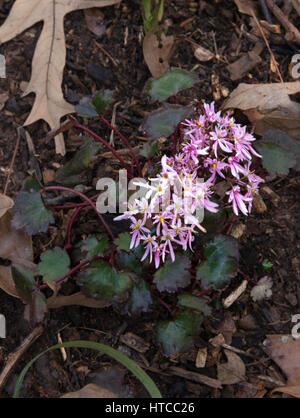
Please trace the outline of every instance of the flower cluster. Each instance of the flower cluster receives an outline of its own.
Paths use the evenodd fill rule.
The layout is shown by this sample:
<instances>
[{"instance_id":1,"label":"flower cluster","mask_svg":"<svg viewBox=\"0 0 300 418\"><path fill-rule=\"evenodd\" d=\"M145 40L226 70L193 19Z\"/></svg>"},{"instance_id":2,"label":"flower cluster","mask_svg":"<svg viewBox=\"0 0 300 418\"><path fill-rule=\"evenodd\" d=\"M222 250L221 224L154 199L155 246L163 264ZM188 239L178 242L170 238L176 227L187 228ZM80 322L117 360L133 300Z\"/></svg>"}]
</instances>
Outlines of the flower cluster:
<instances>
[{"instance_id":1,"label":"flower cluster","mask_svg":"<svg viewBox=\"0 0 300 418\"><path fill-rule=\"evenodd\" d=\"M261 157L254 149L252 144L255 139L252 134L246 132L246 127L238 124L228 114L224 116L214 110L214 102L209 105L205 103L203 111L196 119L184 121L184 141L181 145L180 152L172 157L163 156L161 160L161 171L156 178L152 178L150 183L141 180L134 183L146 192L141 199L134 199L132 203L128 205L128 211L114 219L116 220L127 219L131 221L131 248L137 247L142 242L146 249L141 261L150 256L150 263L154 258L156 269L160 265L160 261L164 262L167 254L175 261L174 246L179 246L184 250L191 249L197 230L206 232L200 223L203 218L204 209L211 212L218 212L218 205L212 198L217 180L227 180L230 189L226 193L228 201L232 206L233 211L237 216L239 211L246 215L251 212L253 197L263 179L255 174L251 166L253 156Z\"/></svg>"}]
</instances>

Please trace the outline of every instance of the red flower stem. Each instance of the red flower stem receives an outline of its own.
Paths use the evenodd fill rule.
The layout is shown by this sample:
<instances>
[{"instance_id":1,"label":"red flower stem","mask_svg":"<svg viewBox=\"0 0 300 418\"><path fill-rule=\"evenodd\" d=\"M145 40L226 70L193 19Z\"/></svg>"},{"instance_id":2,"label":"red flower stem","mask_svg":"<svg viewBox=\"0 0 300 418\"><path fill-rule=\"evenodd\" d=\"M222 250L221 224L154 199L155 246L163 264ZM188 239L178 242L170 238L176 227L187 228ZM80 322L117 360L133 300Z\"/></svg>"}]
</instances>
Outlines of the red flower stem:
<instances>
[{"instance_id":1,"label":"red flower stem","mask_svg":"<svg viewBox=\"0 0 300 418\"><path fill-rule=\"evenodd\" d=\"M139 176L142 177L142 173L140 165L137 157L132 147L126 137L114 126L110 123L100 114L99 113L99 118L111 129L117 134L130 151L135 163L136 164Z\"/></svg>"},{"instance_id":2,"label":"red flower stem","mask_svg":"<svg viewBox=\"0 0 300 418\"><path fill-rule=\"evenodd\" d=\"M257 282L251 278L242 271L239 269L237 272L243 276L244 278L245 279L255 284L256 286Z\"/></svg>"},{"instance_id":3,"label":"red flower stem","mask_svg":"<svg viewBox=\"0 0 300 418\"><path fill-rule=\"evenodd\" d=\"M204 290L196 294L197 297L199 297L211 292L213 289L211 288Z\"/></svg>"},{"instance_id":4,"label":"red flower stem","mask_svg":"<svg viewBox=\"0 0 300 418\"><path fill-rule=\"evenodd\" d=\"M71 240L71 233L73 225L77 217L83 208L84 207L78 207L73 213L68 225L67 230L67 241L64 247L65 251L66 249L70 249L72 247Z\"/></svg>"},{"instance_id":5,"label":"red flower stem","mask_svg":"<svg viewBox=\"0 0 300 418\"><path fill-rule=\"evenodd\" d=\"M82 208L90 205L89 204L89 203L84 202L84 203L73 204L65 205L50 206L46 206L47 208L56 210L73 209L81 207ZM98 198L99 194L95 194L97 195L94 195L89 199L94 200L97 198Z\"/></svg>"},{"instance_id":6,"label":"red flower stem","mask_svg":"<svg viewBox=\"0 0 300 418\"><path fill-rule=\"evenodd\" d=\"M68 272L68 273L56 280L55 281L57 284L61 282L79 270L84 266L89 263L93 261L93 258L92 260L88 259L90 260L86 260L76 266ZM37 289L41 290L45 289L49 287L48 284L45 284L37 287L39 288Z\"/></svg>"},{"instance_id":7,"label":"red flower stem","mask_svg":"<svg viewBox=\"0 0 300 418\"><path fill-rule=\"evenodd\" d=\"M157 296L155 296L159 303L165 307L169 312L170 313L172 313L172 309L171 309L170 305L169 305L160 298Z\"/></svg>"},{"instance_id":8,"label":"red flower stem","mask_svg":"<svg viewBox=\"0 0 300 418\"><path fill-rule=\"evenodd\" d=\"M114 236L110 228L106 222L103 217L98 211L94 202L89 198L82 193L78 191L76 191L70 188L62 186L47 186L42 189L42 190L47 191L58 190L63 191L67 191L73 193L77 195L87 202L94 210L99 218L106 229L111 238L114 239Z\"/></svg>"},{"instance_id":9,"label":"red flower stem","mask_svg":"<svg viewBox=\"0 0 300 418\"><path fill-rule=\"evenodd\" d=\"M235 221L236 223L237 217L235 214L232 217L231 222L230 220L230 224L226 232L226 235L230 235L231 232L233 228Z\"/></svg>"},{"instance_id":10,"label":"red flower stem","mask_svg":"<svg viewBox=\"0 0 300 418\"><path fill-rule=\"evenodd\" d=\"M95 138L97 140L103 144L120 162L124 168L128 171L129 171L128 165L126 163L121 156L117 153L113 147L108 144L105 140L88 128L82 125L77 122L74 122L74 127L75 127L84 131Z\"/></svg>"}]
</instances>

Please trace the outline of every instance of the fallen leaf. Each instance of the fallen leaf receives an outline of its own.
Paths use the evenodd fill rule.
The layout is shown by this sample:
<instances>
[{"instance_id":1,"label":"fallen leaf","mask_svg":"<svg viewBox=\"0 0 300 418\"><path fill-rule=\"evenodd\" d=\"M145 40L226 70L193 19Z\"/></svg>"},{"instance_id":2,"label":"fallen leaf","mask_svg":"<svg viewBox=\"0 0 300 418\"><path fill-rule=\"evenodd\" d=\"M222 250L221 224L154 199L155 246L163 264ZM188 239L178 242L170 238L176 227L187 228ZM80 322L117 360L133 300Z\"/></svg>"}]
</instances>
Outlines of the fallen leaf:
<instances>
[{"instance_id":1,"label":"fallen leaf","mask_svg":"<svg viewBox=\"0 0 300 418\"><path fill-rule=\"evenodd\" d=\"M151 345L142 338L130 332L127 332L127 333L123 335L120 337L120 341L125 344L129 347L141 353L144 353L148 351Z\"/></svg>"},{"instance_id":2,"label":"fallen leaf","mask_svg":"<svg viewBox=\"0 0 300 418\"><path fill-rule=\"evenodd\" d=\"M255 11L256 9L256 5L254 1L252 0L234 0L235 3L238 8L239 12L243 14L248 14L246 15L252 16L252 10Z\"/></svg>"},{"instance_id":3,"label":"fallen leaf","mask_svg":"<svg viewBox=\"0 0 300 418\"><path fill-rule=\"evenodd\" d=\"M264 350L275 362L282 370L288 379L287 386L295 386L300 385L300 339L296 340L290 335L283 335L275 334L273 335L267 335L267 338L264 342Z\"/></svg>"},{"instance_id":4,"label":"fallen leaf","mask_svg":"<svg viewBox=\"0 0 300 418\"><path fill-rule=\"evenodd\" d=\"M14 206L14 202L10 197L6 196L7 195L0 194L0 218L10 209Z\"/></svg>"},{"instance_id":5,"label":"fallen leaf","mask_svg":"<svg viewBox=\"0 0 300 418\"><path fill-rule=\"evenodd\" d=\"M64 295L60 296L53 295L53 296L47 299L47 307L50 309L54 309L59 308L65 306L70 306L75 305L93 308L102 308L110 306L110 302L104 302L90 298L85 295L82 292L78 292L71 295L65 296Z\"/></svg>"},{"instance_id":6,"label":"fallen leaf","mask_svg":"<svg viewBox=\"0 0 300 418\"><path fill-rule=\"evenodd\" d=\"M289 96L300 92L300 80L293 82L281 83L259 84L255 85L242 83L233 91L223 105L223 109L235 108L243 111L248 118L255 126L255 132L260 135L264 135L268 129L279 129L287 133L293 138L300 139L300 103L291 100Z\"/></svg>"},{"instance_id":7,"label":"fallen leaf","mask_svg":"<svg viewBox=\"0 0 300 418\"><path fill-rule=\"evenodd\" d=\"M98 9L96 8L93 8L85 10L84 15L85 13L85 18L87 25L88 29L95 35L99 37L103 35L104 34L106 30L106 26L104 22L104 16L102 12Z\"/></svg>"},{"instance_id":8,"label":"fallen leaf","mask_svg":"<svg viewBox=\"0 0 300 418\"><path fill-rule=\"evenodd\" d=\"M263 61L259 55L262 51L263 47L259 49L255 47L253 50L248 52L233 63L232 63L227 66L227 70L229 71L231 80L235 81L242 78L246 75L254 68Z\"/></svg>"},{"instance_id":9,"label":"fallen leaf","mask_svg":"<svg viewBox=\"0 0 300 418\"><path fill-rule=\"evenodd\" d=\"M0 96L0 112L3 109L9 97L10 96L6 93L1 93Z\"/></svg>"},{"instance_id":10,"label":"fallen leaf","mask_svg":"<svg viewBox=\"0 0 300 418\"><path fill-rule=\"evenodd\" d=\"M174 43L175 39L174 36L168 36L162 33L159 40L158 36L151 29L145 37L143 43L143 53L145 61L153 77L157 78L164 74L168 70L169 66L169 60L173 51Z\"/></svg>"},{"instance_id":11,"label":"fallen leaf","mask_svg":"<svg viewBox=\"0 0 300 418\"><path fill-rule=\"evenodd\" d=\"M195 58L199 61L201 62L205 62L209 61L214 58L214 54L210 51L201 46L199 46L195 49L194 54Z\"/></svg>"},{"instance_id":12,"label":"fallen leaf","mask_svg":"<svg viewBox=\"0 0 300 418\"><path fill-rule=\"evenodd\" d=\"M296 386L288 386L280 387L273 389L272 393L275 392L279 392L284 393L297 398L300 398L300 385Z\"/></svg>"},{"instance_id":13,"label":"fallen leaf","mask_svg":"<svg viewBox=\"0 0 300 418\"><path fill-rule=\"evenodd\" d=\"M23 229L16 230L11 228L11 223L12 215L9 210L5 215L0 218L0 240L1 244L0 249L0 257L5 260L24 265L30 267L34 266L32 262L33 257L32 242L31 237L27 235ZM0 265L0 288L10 295L19 298L18 293L16 289L11 270L11 266Z\"/></svg>"},{"instance_id":14,"label":"fallen leaf","mask_svg":"<svg viewBox=\"0 0 300 418\"><path fill-rule=\"evenodd\" d=\"M118 398L120 397L116 394L107 389L92 383L85 386L81 389L77 391L67 393L61 396L61 398L114 398Z\"/></svg>"},{"instance_id":15,"label":"fallen leaf","mask_svg":"<svg viewBox=\"0 0 300 418\"><path fill-rule=\"evenodd\" d=\"M45 120L53 130L59 126L61 117L67 114L74 112L74 106L65 101L61 87L63 76L63 70L65 65L66 51L63 21L66 14L76 10L97 7L103 7L115 4L120 2L120 0L62 0L58 1L40 0L16 0L7 19L0 28L0 42L4 43L12 39L38 22L43 21L44 25L35 51L32 63L32 74L30 82L23 95L24 96L32 92L36 94L35 102L31 112L24 125L29 125L41 119ZM55 139L56 145L56 152L65 155L65 148L63 134L58 134Z\"/></svg>"},{"instance_id":16,"label":"fallen leaf","mask_svg":"<svg viewBox=\"0 0 300 418\"><path fill-rule=\"evenodd\" d=\"M218 379L222 384L226 384L228 385L238 383L245 380L246 367L240 357L236 354L228 350L224 350L226 356L228 361L227 363L219 364L217 366L217 371Z\"/></svg>"}]
</instances>

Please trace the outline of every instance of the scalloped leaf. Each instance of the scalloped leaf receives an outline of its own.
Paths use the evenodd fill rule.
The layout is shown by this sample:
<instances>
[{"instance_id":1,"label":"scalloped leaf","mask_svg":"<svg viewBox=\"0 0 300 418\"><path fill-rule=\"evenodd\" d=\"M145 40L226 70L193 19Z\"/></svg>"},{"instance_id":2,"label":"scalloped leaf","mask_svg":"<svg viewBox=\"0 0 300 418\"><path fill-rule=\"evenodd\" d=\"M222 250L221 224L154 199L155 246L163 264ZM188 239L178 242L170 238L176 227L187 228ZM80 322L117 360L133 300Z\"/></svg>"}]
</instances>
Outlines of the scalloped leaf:
<instances>
[{"instance_id":1,"label":"scalloped leaf","mask_svg":"<svg viewBox=\"0 0 300 418\"><path fill-rule=\"evenodd\" d=\"M170 356L182 353L193 347L193 339L199 331L200 326L202 322L202 316L198 315L191 311L184 311L177 316L174 320L165 321L157 325L155 332L155 339L162 349L165 355Z\"/></svg>"},{"instance_id":2,"label":"scalloped leaf","mask_svg":"<svg viewBox=\"0 0 300 418\"><path fill-rule=\"evenodd\" d=\"M111 267L109 263L105 261L102 261L91 264L93 265L87 270L81 273L79 277L79 283L82 288L82 292L88 296L96 299L110 302L113 301L120 301L125 299L128 291L133 287L133 283L129 273L119 273L116 269Z\"/></svg>"},{"instance_id":3,"label":"scalloped leaf","mask_svg":"<svg viewBox=\"0 0 300 418\"><path fill-rule=\"evenodd\" d=\"M199 81L197 74L193 72L189 72L181 69L172 69L167 71L160 77L156 79L152 78L148 80L145 86L145 90L146 94L150 96L153 101L163 101L167 99L171 96L176 95L180 91L184 89L190 88L194 85Z\"/></svg>"},{"instance_id":4,"label":"scalloped leaf","mask_svg":"<svg viewBox=\"0 0 300 418\"><path fill-rule=\"evenodd\" d=\"M183 294L178 296L178 304L183 307L186 308L198 311L200 312L205 316L211 315L212 311L211 307L207 305L207 301L203 298L188 294L189 293L185 293Z\"/></svg>"},{"instance_id":5,"label":"scalloped leaf","mask_svg":"<svg viewBox=\"0 0 300 418\"><path fill-rule=\"evenodd\" d=\"M200 263L197 269L197 279L200 280L203 287L205 289L212 287L215 289L219 289L225 286L230 278L234 277L237 273L239 256L238 243L236 239L232 237L219 235L213 240L206 244L204 253L206 261Z\"/></svg>"},{"instance_id":6,"label":"scalloped leaf","mask_svg":"<svg viewBox=\"0 0 300 418\"><path fill-rule=\"evenodd\" d=\"M55 175L55 179L58 183L70 186L79 184L86 181L86 175L81 175L88 167L92 159L97 153L100 149L101 145L93 139L89 137L71 159L68 162L58 169Z\"/></svg>"},{"instance_id":7,"label":"scalloped leaf","mask_svg":"<svg viewBox=\"0 0 300 418\"><path fill-rule=\"evenodd\" d=\"M139 152L139 154L147 159L152 158L159 150L159 145L157 141L149 141L148 143L147 141Z\"/></svg>"},{"instance_id":8,"label":"scalloped leaf","mask_svg":"<svg viewBox=\"0 0 300 418\"><path fill-rule=\"evenodd\" d=\"M135 314L143 312L147 312L150 305L153 303L149 285L143 280L138 280L134 285L134 286L128 301L127 308L128 309L130 313Z\"/></svg>"},{"instance_id":9,"label":"scalloped leaf","mask_svg":"<svg viewBox=\"0 0 300 418\"><path fill-rule=\"evenodd\" d=\"M58 247L47 251L42 254L40 263L38 265L38 269L40 273L43 277L44 282L49 281L54 281L65 275L69 272L70 260L68 253L64 250Z\"/></svg>"},{"instance_id":10,"label":"scalloped leaf","mask_svg":"<svg viewBox=\"0 0 300 418\"><path fill-rule=\"evenodd\" d=\"M146 131L146 133L154 139L157 139L163 136L168 137L174 132L178 124L182 121L190 116L193 112L193 107L189 106L185 107L177 105L166 104L165 107L159 109L149 114L145 119L141 128Z\"/></svg>"},{"instance_id":11,"label":"scalloped leaf","mask_svg":"<svg viewBox=\"0 0 300 418\"><path fill-rule=\"evenodd\" d=\"M95 236L91 236L84 240L81 244L81 250L87 253L86 256L88 258L92 258L96 256L102 256L107 248L108 248L108 238L106 237L99 238L99 239Z\"/></svg>"},{"instance_id":12,"label":"scalloped leaf","mask_svg":"<svg viewBox=\"0 0 300 418\"><path fill-rule=\"evenodd\" d=\"M30 235L33 235L39 232L46 232L48 228L49 224L54 222L54 218L51 210L45 207L43 201L39 192L35 191L31 192L21 191L18 195L15 201L14 212L14 216L12 220L12 226L17 229L25 228L26 232Z\"/></svg>"},{"instance_id":13,"label":"scalloped leaf","mask_svg":"<svg viewBox=\"0 0 300 418\"><path fill-rule=\"evenodd\" d=\"M166 262L163 267L159 268L155 273L153 282L155 283L157 287L160 292L166 291L171 292L176 292L180 288L184 288L190 284L191 280L191 275L189 271L191 265L191 261L186 257L181 255L177 255L175 260L173 263L169 258Z\"/></svg>"},{"instance_id":14,"label":"scalloped leaf","mask_svg":"<svg viewBox=\"0 0 300 418\"><path fill-rule=\"evenodd\" d=\"M269 174L274 175L276 174L281 175L288 175L290 169L296 165L296 159L293 153L280 145L269 141L262 140L256 144L256 147L263 158L262 163L263 167L267 170Z\"/></svg>"},{"instance_id":15,"label":"scalloped leaf","mask_svg":"<svg viewBox=\"0 0 300 418\"><path fill-rule=\"evenodd\" d=\"M113 91L107 89L107 90L97 92L91 97L83 97L80 101L75 107L75 109L78 115L85 118L97 118L101 112L103 112L108 105L112 102L113 98Z\"/></svg>"},{"instance_id":16,"label":"scalloped leaf","mask_svg":"<svg viewBox=\"0 0 300 418\"><path fill-rule=\"evenodd\" d=\"M116 244L119 250L129 251L130 249L131 236L130 233L124 232L125 233L120 233L116 239L114 240L115 246Z\"/></svg>"},{"instance_id":17,"label":"scalloped leaf","mask_svg":"<svg viewBox=\"0 0 300 418\"><path fill-rule=\"evenodd\" d=\"M149 260L145 260L141 263L141 259L144 253L144 249L141 245L133 249L128 252L123 250L117 251L116 260L117 265L120 270L125 270L136 273L138 275L143 275L148 269L150 265Z\"/></svg>"}]
</instances>

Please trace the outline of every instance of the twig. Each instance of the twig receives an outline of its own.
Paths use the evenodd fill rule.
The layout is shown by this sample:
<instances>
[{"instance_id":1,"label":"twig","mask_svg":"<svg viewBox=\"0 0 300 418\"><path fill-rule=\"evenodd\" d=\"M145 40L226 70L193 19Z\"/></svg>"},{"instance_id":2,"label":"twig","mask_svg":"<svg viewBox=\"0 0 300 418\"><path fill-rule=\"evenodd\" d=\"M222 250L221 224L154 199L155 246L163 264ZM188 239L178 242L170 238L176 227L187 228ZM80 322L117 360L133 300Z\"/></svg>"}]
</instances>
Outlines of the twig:
<instances>
[{"instance_id":1,"label":"twig","mask_svg":"<svg viewBox=\"0 0 300 418\"><path fill-rule=\"evenodd\" d=\"M35 341L43 332L44 328L41 324L40 326L36 327L26 338L22 343L17 349L17 350L12 353L9 355L5 366L0 375L0 393L3 388L7 380L13 369L18 361L22 356Z\"/></svg>"},{"instance_id":2,"label":"twig","mask_svg":"<svg viewBox=\"0 0 300 418\"><path fill-rule=\"evenodd\" d=\"M118 67L118 64L117 63L111 55L96 41L95 42L95 43L100 50L109 58L115 67Z\"/></svg>"},{"instance_id":3,"label":"twig","mask_svg":"<svg viewBox=\"0 0 300 418\"><path fill-rule=\"evenodd\" d=\"M300 33L298 29L290 22L279 7L274 4L273 0L266 0L266 2L270 10L282 25L285 28L287 32L292 34L295 42L300 45Z\"/></svg>"},{"instance_id":4,"label":"twig","mask_svg":"<svg viewBox=\"0 0 300 418\"><path fill-rule=\"evenodd\" d=\"M4 195L6 195L10 178L15 160L19 146L20 142L20 136L21 138L20 132L20 128L17 128L17 140L13 155L10 165L9 170L6 181L4 189Z\"/></svg>"},{"instance_id":5,"label":"twig","mask_svg":"<svg viewBox=\"0 0 300 418\"><path fill-rule=\"evenodd\" d=\"M273 24L273 22L268 8L265 2L265 0L260 0L260 4L266 20L268 23Z\"/></svg>"},{"instance_id":6,"label":"twig","mask_svg":"<svg viewBox=\"0 0 300 418\"><path fill-rule=\"evenodd\" d=\"M300 17L300 1L298 0L292 0L292 4L294 8Z\"/></svg>"},{"instance_id":7,"label":"twig","mask_svg":"<svg viewBox=\"0 0 300 418\"><path fill-rule=\"evenodd\" d=\"M265 42L271 56L271 58L274 64L281 83L283 83L283 79L279 70L278 65L273 53L270 48L269 44L262 29L260 24L257 19L253 10L251 10L252 15L258 27Z\"/></svg>"},{"instance_id":8,"label":"twig","mask_svg":"<svg viewBox=\"0 0 300 418\"><path fill-rule=\"evenodd\" d=\"M94 202L89 198L82 193L78 191L62 186L47 186L42 189L44 191L52 191L56 190L61 191L65 191L73 193L77 195L87 202L93 208L96 213L112 239L113 240L114 240L114 236L109 226L106 222L103 217L98 211Z\"/></svg>"}]
</instances>

